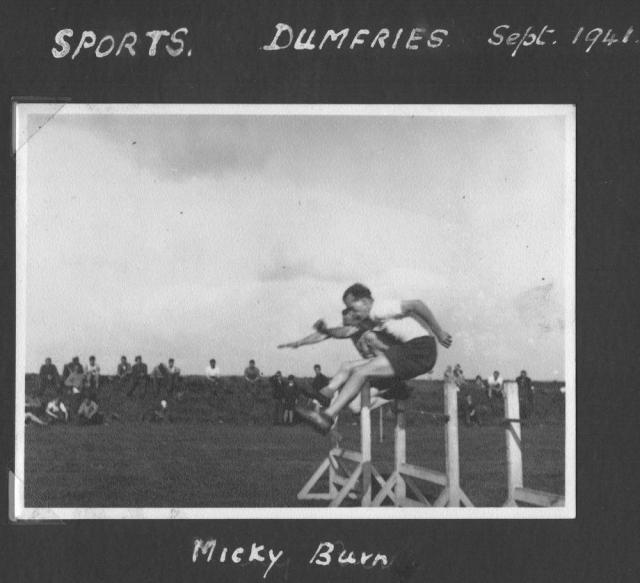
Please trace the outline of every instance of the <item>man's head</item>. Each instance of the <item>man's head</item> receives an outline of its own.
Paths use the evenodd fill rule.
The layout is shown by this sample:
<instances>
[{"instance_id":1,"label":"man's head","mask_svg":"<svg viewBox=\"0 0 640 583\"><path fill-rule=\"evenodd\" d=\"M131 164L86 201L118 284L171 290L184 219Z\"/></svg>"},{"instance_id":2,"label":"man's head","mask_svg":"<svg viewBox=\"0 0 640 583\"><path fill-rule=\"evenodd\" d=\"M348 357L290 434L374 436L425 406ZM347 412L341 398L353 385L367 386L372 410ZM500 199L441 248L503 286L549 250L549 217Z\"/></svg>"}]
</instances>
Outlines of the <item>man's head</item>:
<instances>
[{"instance_id":1,"label":"man's head","mask_svg":"<svg viewBox=\"0 0 640 583\"><path fill-rule=\"evenodd\" d=\"M314 369L314 373L317 375L321 374L321 365L317 364L315 364L313 368Z\"/></svg>"},{"instance_id":2,"label":"man's head","mask_svg":"<svg viewBox=\"0 0 640 583\"><path fill-rule=\"evenodd\" d=\"M368 317L373 304L373 300L370 289L362 284L356 283L346 289L343 295L343 301L347 308L353 311L354 317L361 319Z\"/></svg>"},{"instance_id":3,"label":"man's head","mask_svg":"<svg viewBox=\"0 0 640 583\"><path fill-rule=\"evenodd\" d=\"M293 376L295 375L290 374L289 376L288 374L288 379L289 381L293 381L295 377Z\"/></svg>"},{"instance_id":4,"label":"man's head","mask_svg":"<svg viewBox=\"0 0 640 583\"><path fill-rule=\"evenodd\" d=\"M214 359L210 359L209 363L211 368L215 368L216 364L216 360Z\"/></svg>"},{"instance_id":5,"label":"man's head","mask_svg":"<svg viewBox=\"0 0 640 583\"><path fill-rule=\"evenodd\" d=\"M127 361L127 360L126 356L121 356L121 361L122 363L126 363Z\"/></svg>"},{"instance_id":6,"label":"man's head","mask_svg":"<svg viewBox=\"0 0 640 583\"><path fill-rule=\"evenodd\" d=\"M72 363L75 364L79 364L79 358L78 356L74 356L72 359Z\"/></svg>"},{"instance_id":7,"label":"man's head","mask_svg":"<svg viewBox=\"0 0 640 583\"><path fill-rule=\"evenodd\" d=\"M496 380L499 376L499 371L495 370L493 373L494 378L496 378Z\"/></svg>"},{"instance_id":8,"label":"man's head","mask_svg":"<svg viewBox=\"0 0 640 583\"><path fill-rule=\"evenodd\" d=\"M89 362L91 365L95 364L95 356L90 356L89 358Z\"/></svg>"},{"instance_id":9,"label":"man's head","mask_svg":"<svg viewBox=\"0 0 640 583\"><path fill-rule=\"evenodd\" d=\"M249 365L250 367L254 367L255 366L255 362L253 359L249 361Z\"/></svg>"},{"instance_id":10,"label":"man's head","mask_svg":"<svg viewBox=\"0 0 640 583\"><path fill-rule=\"evenodd\" d=\"M276 377L280 378L282 375L281 371L279 369L275 374Z\"/></svg>"},{"instance_id":11,"label":"man's head","mask_svg":"<svg viewBox=\"0 0 640 583\"><path fill-rule=\"evenodd\" d=\"M45 364L48 365L50 365L52 361L53 360L49 357L48 356L45 360Z\"/></svg>"},{"instance_id":12,"label":"man's head","mask_svg":"<svg viewBox=\"0 0 640 583\"><path fill-rule=\"evenodd\" d=\"M525 370L522 370L520 374L520 376L525 377L527 376L527 374Z\"/></svg>"},{"instance_id":13,"label":"man's head","mask_svg":"<svg viewBox=\"0 0 640 583\"><path fill-rule=\"evenodd\" d=\"M135 358L135 362L137 363L141 363L142 361L142 357L140 356L136 356Z\"/></svg>"},{"instance_id":14,"label":"man's head","mask_svg":"<svg viewBox=\"0 0 640 583\"><path fill-rule=\"evenodd\" d=\"M173 367L174 363L175 362L173 358L170 358L168 361L169 366L172 367Z\"/></svg>"}]
</instances>

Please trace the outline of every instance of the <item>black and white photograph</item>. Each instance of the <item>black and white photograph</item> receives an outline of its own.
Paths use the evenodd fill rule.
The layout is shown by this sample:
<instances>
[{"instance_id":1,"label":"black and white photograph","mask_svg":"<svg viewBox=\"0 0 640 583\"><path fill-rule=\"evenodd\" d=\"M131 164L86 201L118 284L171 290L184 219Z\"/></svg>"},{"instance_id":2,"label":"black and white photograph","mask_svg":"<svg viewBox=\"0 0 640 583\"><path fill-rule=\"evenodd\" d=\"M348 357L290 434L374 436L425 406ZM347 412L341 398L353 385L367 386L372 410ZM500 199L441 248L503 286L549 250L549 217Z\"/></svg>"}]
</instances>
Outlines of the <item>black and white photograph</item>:
<instances>
[{"instance_id":1,"label":"black and white photograph","mask_svg":"<svg viewBox=\"0 0 640 583\"><path fill-rule=\"evenodd\" d=\"M230 105L17 103L14 107L16 166L16 469L13 489L15 517L26 520L177 518L574 518L576 490L575 439L575 108L571 105Z\"/></svg>"},{"instance_id":2,"label":"black and white photograph","mask_svg":"<svg viewBox=\"0 0 640 583\"><path fill-rule=\"evenodd\" d=\"M14 582L153 583L565 583L636 582L640 573L640 544L635 496L640 486L637 289L639 285L640 7L630 2L533 2L314 0L136 0L132 2L7 1L0 10L0 134L4 139L1 157L0 301L0 447L4 508L0 522L0 579Z\"/></svg>"}]
</instances>

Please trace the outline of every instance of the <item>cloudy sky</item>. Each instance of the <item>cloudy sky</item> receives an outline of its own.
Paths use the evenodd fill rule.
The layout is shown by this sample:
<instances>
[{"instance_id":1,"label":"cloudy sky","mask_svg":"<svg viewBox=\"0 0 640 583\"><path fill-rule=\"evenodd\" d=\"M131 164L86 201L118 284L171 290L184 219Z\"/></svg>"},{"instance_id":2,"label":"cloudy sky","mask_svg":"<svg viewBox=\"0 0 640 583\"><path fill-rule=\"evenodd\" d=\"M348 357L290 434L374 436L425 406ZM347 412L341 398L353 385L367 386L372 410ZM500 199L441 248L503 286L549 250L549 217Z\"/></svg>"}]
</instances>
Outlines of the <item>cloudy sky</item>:
<instances>
[{"instance_id":1,"label":"cloudy sky","mask_svg":"<svg viewBox=\"0 0 640 583\"><path fill-rule=\"evenodd\" d=\"M452 349L441 349L434 374L439 377L447 364L461 363L467 375L487 374L496 368L513 378L524 366L534 378L564 378L566 317L564 294L569 280L565 273L567 191L573 187L566 165L566 118L561 115L525 116L349 115L276 115L200 113L142 113L134 108L93 108L83 113L65 107L54 116L28 115L28 143L18 161L26 186L18 195L26 205L26 234L17 244L26 250L26 371L35 371L48 355L60 366L76 354L84 362L94 353L105 372L114 372L120 355L140 355L151 366L172 356L186 373L199 374L213 356L225 374L240 374L251 357L263 371L310 375L316 361L330 374L344 360L357 356L350 342L333 340L293 351L277 350L277 344L306 335L319 316L338 324L343 289L357 280L371 286L375 297L422 298L454 339Z\"/></svg>"}]
</instances>

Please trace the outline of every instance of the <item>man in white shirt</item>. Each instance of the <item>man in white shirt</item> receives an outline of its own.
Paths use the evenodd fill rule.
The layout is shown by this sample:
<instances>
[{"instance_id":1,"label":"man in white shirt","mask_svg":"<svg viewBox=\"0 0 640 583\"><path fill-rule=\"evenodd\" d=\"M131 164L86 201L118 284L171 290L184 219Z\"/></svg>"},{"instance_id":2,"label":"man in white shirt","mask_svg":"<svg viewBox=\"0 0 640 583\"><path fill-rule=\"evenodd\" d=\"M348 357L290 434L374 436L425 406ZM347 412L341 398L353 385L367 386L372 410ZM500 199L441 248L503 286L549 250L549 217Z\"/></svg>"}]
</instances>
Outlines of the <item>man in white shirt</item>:
<instances>
[{"instance_id":1,"label":"man in white shirt","mask_svg":"<svg viewBox=\"0 0 640 583\"><path fill-rule=\"evenodd\" d=\"M488 386L487 393L490 400L495 392L498 396L503 396L503 386L504 382L499 372L500 371L495 370L492 375L488 376Z\"/></svg>"},{"instance_id":2,"label":"man in white shirt","mask_svg":"<svg viewBox=\"0 0 640 583\"><path fill-rule=\"evenodd\" d=\"M180 379L181 371L179 367L175 366L175 362L173 358L168 359L168 391L171 395L177 387Z\"/></svg>"},{"instance_id":3,"label":"man in white shirt","mask_svg":"<svg viewBox=\"0 0 640 583\"><path fill-rule=\"evenodd\" d=\"M220 377L220 370L216 363L216 359L211 359L208 365L205 370L205 375L208 380L213 382L217 382Z\"/></svg>"},{"instance_id":4,"label":"man in white shirt","mask_svg":"<svg viewBox=\"0 0 640 583\"><path fill-rule=\"evenodd\" d=\"M336 399L324 410L317 411L300 407L296 409L299 414L323 433L329 432L335 416L359 394L361 389L370 377L395 378L402 380L408 380L432 370L437 356L436 339L442 345L448 348L452 342L451 336L441 328L434 315L421 300L385 301L374 302L371 292L367 287L361 284L354 284L343 293L343 300L347 308L352 311L361 322L368 321L373 323L373 331L387 333L399 342L375 357L354 363L348 377ZM317 329L332 336L332 331L321 324Z\"/></svg>"},{"instance_id":5,"label":"man in white shirt","mask_svg":"<svg viewBox=\"0 0 640 583\"><path fill-rule=\"evenodd\" d=\"M95 356L89 356L89 364L85 368L85 378L87 385L89 389L97 391L99 388L99 384L100 368L96 361Z\"/></svg>"}]
</instances>

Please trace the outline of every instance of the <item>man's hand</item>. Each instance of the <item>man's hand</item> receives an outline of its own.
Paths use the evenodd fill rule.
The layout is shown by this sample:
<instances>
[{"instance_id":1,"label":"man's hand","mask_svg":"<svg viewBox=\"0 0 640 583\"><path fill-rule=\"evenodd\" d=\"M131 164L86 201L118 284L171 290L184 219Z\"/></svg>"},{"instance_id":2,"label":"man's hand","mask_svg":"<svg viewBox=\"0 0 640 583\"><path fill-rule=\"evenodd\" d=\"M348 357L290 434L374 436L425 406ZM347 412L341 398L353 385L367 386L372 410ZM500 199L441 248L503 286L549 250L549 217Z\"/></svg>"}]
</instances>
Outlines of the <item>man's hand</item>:
<instances>
[{"instance_id":1,"label":"man's hand","mask_svg":"<svg viewBox=\"0 0 640 583\"><path fill-rule=\"evenodd\" d=\"M437 339L440 344L446 348L450 347L452 343L452 338L450 334L444 331L440 331L437 335Z\"/></svg>"},{"instance_id":2,"label":"man's hand","mask_svg":"<svg viewBox=\"0 0 640 583\"><path fill-rule=\"evenodd\" d=\"M313 328L317 331L321 333L326 333L326 332L328 328L326 322L322 319L320 319L313 324Z\"/></svg>"},{"instance_id":3,"label":"man's hand","mask_svg":"<svg viewBox=\"0 0 640 583\"><path fill-rule=\"evenodd\" d=\"M296 342L292 342L278 345L277 348L280 349L287 348L291 348L295 349L299 347L299 345L297 341Z\"/></svg>"}]
</instances>

